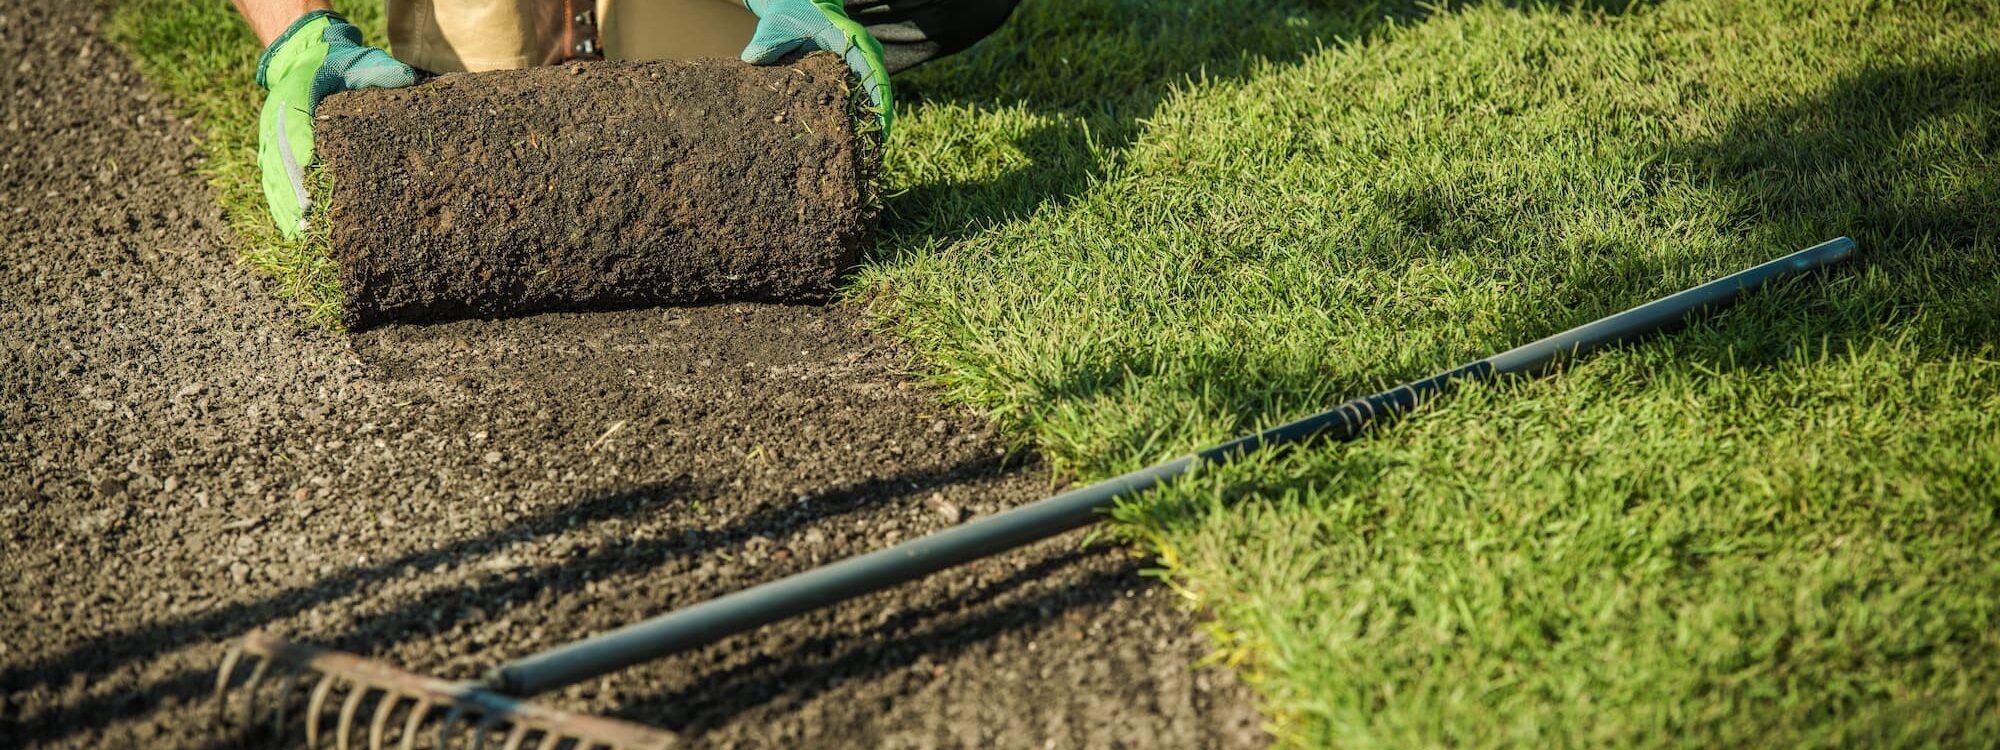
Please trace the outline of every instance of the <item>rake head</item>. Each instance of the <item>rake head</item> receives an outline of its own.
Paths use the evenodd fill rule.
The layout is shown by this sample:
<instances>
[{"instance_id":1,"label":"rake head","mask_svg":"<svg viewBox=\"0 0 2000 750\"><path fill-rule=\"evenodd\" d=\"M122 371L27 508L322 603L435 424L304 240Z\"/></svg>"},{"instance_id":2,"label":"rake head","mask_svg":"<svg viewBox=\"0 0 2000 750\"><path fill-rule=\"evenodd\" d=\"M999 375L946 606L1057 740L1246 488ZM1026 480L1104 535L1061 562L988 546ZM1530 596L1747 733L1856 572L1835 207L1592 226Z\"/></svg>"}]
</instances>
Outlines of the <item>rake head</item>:
<instances>
[{"instance_id":1,"label":"rake head","mask_svg":"<svg viewBox=\"0 0 2000 750\"><path fill-rule=\"evenodd\" d=\"M216 695L218 719L229 723L233 715L247 727L267 723L280 739L302 721L307 748L318 749L323 738L332 738L334 748L468 748L579 750L606 748L621 750L654 750L676 746L674 734L634 723L536 705L481 688L477 683L456 683L411 673L348 653L293 643L271 635L253 632L227 654L218 673ZM230 689L247 667L247 675L235 691ZM240 702L229 699L232 692L244 695ZM365 735L365 745L355 744Z\"/></svg>"}]
</instances>

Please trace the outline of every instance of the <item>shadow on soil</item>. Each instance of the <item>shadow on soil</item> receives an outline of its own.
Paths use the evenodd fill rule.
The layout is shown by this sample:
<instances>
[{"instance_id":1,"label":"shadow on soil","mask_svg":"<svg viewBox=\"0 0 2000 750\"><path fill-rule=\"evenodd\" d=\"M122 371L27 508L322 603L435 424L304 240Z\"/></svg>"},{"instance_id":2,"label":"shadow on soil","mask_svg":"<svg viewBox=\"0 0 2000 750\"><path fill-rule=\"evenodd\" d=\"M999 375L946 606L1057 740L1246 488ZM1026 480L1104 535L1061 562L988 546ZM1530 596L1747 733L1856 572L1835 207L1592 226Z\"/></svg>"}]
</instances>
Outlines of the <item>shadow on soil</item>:
<instances>
[{"instance_id":1,"label":"shadow on soil","mask_svg":"<svg viewBox=\"0 0 2000 750\"><path fill-rule=\"evenodd\" d=\"M804 640L780 654L759 656L745 664L713 669L681 689L637 698L606 715L672 730L692 740L712 728L725 725L741 714L778 700L805 702L846 680L871 679L905 668L927 657L940 662L985 640L1115 599L1145 567L1135 560L1109 570L1093 572L1067 586L990 607L1013 592L1086 561L1093 551L1073 550L1029 566L972 593L898 611L876 626ZM204 748L222 750L246 745L294 746L303 738L294 736L274 737L264 726L233 724ZM212 689L212 673L185 672L161 685L157 692L199 700Z\"/></svg>"},{"instance_id":2,"label":"shadow on soil","mask_svg":"<svg viewBox=\"0 0 2000 750\"><path fill-rule=\"evenodd\" d=\"M1004 579L966 595L898 611L866 632L846 632L805 640L778 656L763 655L743 664L703 673L687 687L639 699L617 710L618 715L695 736L759 706L781 699L802 703L835 686L827 677L835 674L844 679L869 679L907 667L926 656L939 660L1012 629L1032 626L1069 611L1115 599L1138 577L1144 566L1134 559L1114 569L1091 573L1073 584L989 608L977 609L1082 562L1098 552L1074 549L1015 571Z\"/></svg>"},{"instance_id":3,"label":"shadow on soil","mask_svg":"<svg viewBox=\"0 0 2000 750\"><path fill-rule=\"evenodd\" d=\"M508 614L492 602L527 602L537 597L581 591L590 581L614 574L653 571L669 562L726 552L751 540L829 524L846 515L908 497L920 497L942 486L1016 470L1001 457L990 456L942 469L870 480L816 495L809 511L788 503L755 511L732 523L713 528L690 524L670 539L647 543L604 545L566 561L519 568L506 577L444 587L388 611L369 616L331 638L313 638L312 642L367 655L400 641L420 639ZM153 659L195 643L223 641L395 580L415 578L439 566L463 566L541 536L585 524L650 515L715 495L716 489L688 479L585 498L492 533L404 555L377 565L347 569L313 582L257 599L92 640L55 657L0 673L0 690L12 692L84 680ZM9 731L33 741L54 741L88 727L149 713L164 703L207 700L215 675L206 667L175 672L133 691L83 699ZM961 624L931 628L913 637L908 634L940 613L958 612L1038 577L1033 571L1074 564L1081 556L1070 555L1024 572L989 591L901 613L876 629L885 634L900 634L903 658L958 649L970 642L1025 623L1016 605L980 614ZM738 685L725 696L754 705L770 698L755 685ZM769 659L745 673L794 673L800 666ZM837 643L812 645L813 653L829 653ZM675 699L670 705L709 705L714 695L696 704Z\"/></svg>"}]
</instances>

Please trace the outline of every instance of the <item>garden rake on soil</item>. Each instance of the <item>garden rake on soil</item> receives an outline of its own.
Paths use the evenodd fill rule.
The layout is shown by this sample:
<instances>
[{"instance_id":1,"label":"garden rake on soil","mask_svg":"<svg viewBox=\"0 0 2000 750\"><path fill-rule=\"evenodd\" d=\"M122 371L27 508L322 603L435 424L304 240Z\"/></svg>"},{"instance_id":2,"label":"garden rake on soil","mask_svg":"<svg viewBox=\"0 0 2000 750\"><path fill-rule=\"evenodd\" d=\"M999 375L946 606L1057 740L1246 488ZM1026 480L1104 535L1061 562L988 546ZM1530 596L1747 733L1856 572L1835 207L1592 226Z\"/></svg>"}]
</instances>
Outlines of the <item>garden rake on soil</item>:
<instances>
[{"instance_id":1,"label":"garden rake on soil","mask_svg":"<svg viewBox=\"0 0 2000 750\"><path fill-rule=\"evenodd\" d=\"M871 553L860 555L683 608L598 636L559 646L491 669L480 680L456 683L409 673L358 656L299 644L261 633L247 636L225 659L217 679L219 711L229 714L228 690L245 667L249 719L261 722L266 715L283 737L293 718L303 722L306 742L314 748L330 732L336 747L347 748L365 730L368 747L452 746L517 748L662 748L677 743L672 733L620 720L563 711L526 702L525 698L708 644L742 632L1069 531L1100 520L1110 506L1183 475L1199 462L1224 462L1260 449L1313 439L1352 440L1373 420L1402 412L1461 383L1534 373L1593 350L1628 342L1684 322L1690 315L1720 309L1748 290L1849 257L1855 244L1844 236L1511 350L1213 447ZM270 691L276 698L261 702L256 695Z\"/></svg>"}]
</instances>

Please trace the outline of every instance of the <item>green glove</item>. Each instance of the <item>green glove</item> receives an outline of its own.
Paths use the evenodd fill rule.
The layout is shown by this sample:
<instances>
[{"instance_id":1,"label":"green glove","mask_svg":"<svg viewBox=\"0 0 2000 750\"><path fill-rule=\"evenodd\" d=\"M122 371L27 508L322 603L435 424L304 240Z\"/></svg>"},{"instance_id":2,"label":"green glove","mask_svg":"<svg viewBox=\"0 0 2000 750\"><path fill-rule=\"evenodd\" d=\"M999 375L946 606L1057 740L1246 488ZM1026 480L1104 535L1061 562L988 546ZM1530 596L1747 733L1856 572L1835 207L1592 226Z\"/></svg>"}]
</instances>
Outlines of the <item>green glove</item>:
<instances>
[{"instance_id":1,"label":"green glove","mask_svg":"<svg viewBox=\"0 0 2000 750\"><path fill-rule=\"evenodd\" d=\"M861 82L865 92L878 111L885 139L893 119L893 96L881 45L860 24L847 17L840 0L744 0L745 7L760 18L752 39L741 53L741 60L756 65L770 65L795 52L822 50L840 54Z\"/></svg>"},{"instance_id":2,"label":"green glove","mask_svg":"<svg viewBox=\"0 0 2000 750\"><path fill-rule=\"evenodd\" d=\"M364 46L360 30L332 11L315 11L302 16L269 46L260 59L255 80L269 92L260 113L259 154L262 183L272 217L285 237L297 239L305 228L304 214L310 205L303 170L314 160L313 115L319 102L331 94L355 89L404 87L416 83L416 71L381 50Z\"/></svg>"}]
</instances>

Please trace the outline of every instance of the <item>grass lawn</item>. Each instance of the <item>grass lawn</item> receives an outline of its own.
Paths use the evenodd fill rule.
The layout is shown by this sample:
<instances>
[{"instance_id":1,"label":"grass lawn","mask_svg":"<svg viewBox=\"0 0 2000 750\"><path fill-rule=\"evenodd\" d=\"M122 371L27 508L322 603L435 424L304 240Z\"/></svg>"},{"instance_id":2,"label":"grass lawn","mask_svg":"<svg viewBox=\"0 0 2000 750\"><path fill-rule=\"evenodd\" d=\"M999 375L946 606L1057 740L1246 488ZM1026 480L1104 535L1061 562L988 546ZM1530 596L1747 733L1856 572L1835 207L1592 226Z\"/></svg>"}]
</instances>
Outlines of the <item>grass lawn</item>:
<instances>
[{"instance_id":1,"label":"grass lawn","mask_svg":"<svg viewBox=\"0 0 2000 750\"><path fill-rule=\"evenodd\" d=\"M1984 745L2000 734L2000 92L2000 0L1841 0L1434 4L1321 0L1028 0L1005 30L968 53L898 78L904 102L885 174L893 189L882 248L852 288L925 357L952 397L988 410L1020 439L1085 477L1110 475L1498 350L1844 233L1856 237L1862 255L1835 272L1784 284L1673 337L1597 356L1557 374L1461 391L1350 444L1314 447L1213 469L1120 512L1117 528L1159 551L1169 580L1214 615L1221 653L1255 679L1280 738L1305 746L1670 745ZM255 45L221 2L124 0L110 29L210 129L211 177L258 263L320 316L331 293L311 246L274 243L254 183Z\"/></svg>"}]
</instances>

